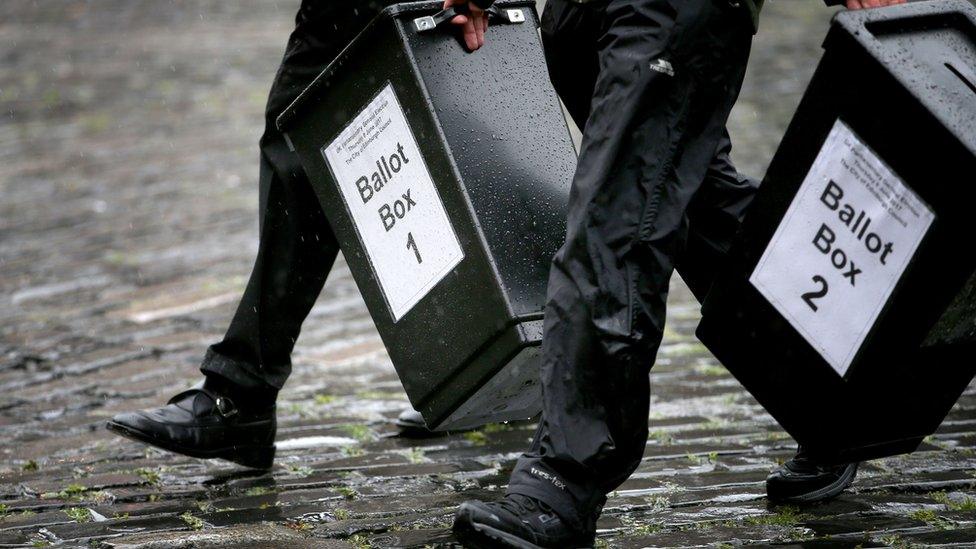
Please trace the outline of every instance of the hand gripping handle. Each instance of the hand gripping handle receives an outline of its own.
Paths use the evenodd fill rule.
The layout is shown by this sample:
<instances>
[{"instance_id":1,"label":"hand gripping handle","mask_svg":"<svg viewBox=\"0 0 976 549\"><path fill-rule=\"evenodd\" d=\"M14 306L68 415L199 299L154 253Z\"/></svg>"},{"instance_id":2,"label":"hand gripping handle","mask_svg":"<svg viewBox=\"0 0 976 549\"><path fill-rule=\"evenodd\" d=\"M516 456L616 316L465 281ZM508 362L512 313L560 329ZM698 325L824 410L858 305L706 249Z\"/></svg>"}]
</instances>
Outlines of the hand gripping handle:
<instances>
[{"instance_id":1,"label":"hand gripping handle","mask_svg":"<svg viewBox=\"0 0 976 549\"><path fill-rule=\"evenodd\" d=\"M461 4L443 10L433 15L420 17L412 20L416 31L421 33L433 31L458 15L466 15L469 11L467 4ZM486 10L490 18L502 21L508 23L518 24L525 22L525 16L522 9L504 9L494 5Z\"/></svg>"}]
</instances>

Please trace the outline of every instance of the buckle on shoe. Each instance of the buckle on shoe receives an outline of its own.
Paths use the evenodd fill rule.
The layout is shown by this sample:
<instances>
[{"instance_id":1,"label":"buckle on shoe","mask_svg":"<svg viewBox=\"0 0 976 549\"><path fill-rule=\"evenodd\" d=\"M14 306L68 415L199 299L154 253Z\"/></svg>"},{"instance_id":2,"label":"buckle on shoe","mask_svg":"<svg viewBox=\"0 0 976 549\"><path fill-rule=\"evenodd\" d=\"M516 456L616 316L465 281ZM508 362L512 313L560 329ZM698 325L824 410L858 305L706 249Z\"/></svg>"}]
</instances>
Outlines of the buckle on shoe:
<instances>
[{"instance_id":1,"label":"buckle on shoe","mask_svg":"<svg viewBox=\"0 0 976 549\"><path fill-rule=\"evenodd\" d=\"M218 396L215 401L215 408L222 417L228 418L237 414L238 410L234 404L229 398L222 396Z\"/></svg>"}]
</instances>

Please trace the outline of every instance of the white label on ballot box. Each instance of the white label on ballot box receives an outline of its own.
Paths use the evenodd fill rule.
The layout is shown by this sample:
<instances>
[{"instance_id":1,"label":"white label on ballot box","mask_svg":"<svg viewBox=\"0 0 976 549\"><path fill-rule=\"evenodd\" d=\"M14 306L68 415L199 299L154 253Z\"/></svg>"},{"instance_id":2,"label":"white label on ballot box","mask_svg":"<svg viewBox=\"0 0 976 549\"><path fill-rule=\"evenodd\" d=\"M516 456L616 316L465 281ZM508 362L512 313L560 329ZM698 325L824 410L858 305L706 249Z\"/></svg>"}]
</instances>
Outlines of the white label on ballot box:
<instances>
[{"instance_id":1,"label":"white label on ballot box","mask_svg":"<svg viewBox=\"0 0 976 549\"><path fill-rule=\"evenodd\" d=\"M838 119L749 280L826 361L839 375L844 376L934 219L931 209L886 166L845 124Z\"/></svg>"},{"instance_id":2,"label":"white label on ballot box","mask_svg":"<svg viewBox=\"0 0 976 549\"><path fill-rule=\"evenodd\" d=\"M441 280L463 259L464 254L421 153L391 84L387 84L332 142L322 148L322 153L331 170L395 322L399 321Z\"/></svg>"}]
</instances>

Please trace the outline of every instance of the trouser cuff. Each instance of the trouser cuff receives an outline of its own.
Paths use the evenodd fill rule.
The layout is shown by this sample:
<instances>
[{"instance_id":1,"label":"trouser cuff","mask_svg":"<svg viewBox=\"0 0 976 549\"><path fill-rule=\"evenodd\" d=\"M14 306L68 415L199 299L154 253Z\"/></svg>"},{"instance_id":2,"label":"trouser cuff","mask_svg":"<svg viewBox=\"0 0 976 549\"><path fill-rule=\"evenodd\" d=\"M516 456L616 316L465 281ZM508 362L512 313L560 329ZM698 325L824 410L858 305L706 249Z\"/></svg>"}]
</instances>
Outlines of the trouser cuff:
<instances>
[{"instance_id":1,"label":"trouser cuff","mask_svg":"<svg viewBox=\"0 0 976 549\"><path fill-rule=\"evenodd\" d=\"M200 367L200 371L205 375L216 374L248 390L262 390L277 391L281 389L285 382L287 376L270 376L250 363L228 357L218 352L211 346L207 351Z\"/></svg>"}]
</instances>

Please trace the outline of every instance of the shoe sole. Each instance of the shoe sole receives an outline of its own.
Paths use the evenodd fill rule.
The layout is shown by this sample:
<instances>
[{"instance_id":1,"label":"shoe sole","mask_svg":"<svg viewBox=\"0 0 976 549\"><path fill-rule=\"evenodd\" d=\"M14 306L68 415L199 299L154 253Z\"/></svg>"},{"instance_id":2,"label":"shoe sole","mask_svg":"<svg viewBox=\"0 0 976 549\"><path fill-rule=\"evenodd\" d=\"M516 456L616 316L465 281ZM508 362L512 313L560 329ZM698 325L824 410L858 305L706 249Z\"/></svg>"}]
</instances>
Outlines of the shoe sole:
<instances>
[{"instance_id":1,"label":"shoe sole","mask_svg":"<svg viewBox=\"0 0 976 549\"><path fill-rule=\"evenodd\" d=\"M453 527L453 532L458 542L468 549L496 549L500 547L512 549L546 549L513 535L484 524L466 520L460 522L456 521ZM581 547L571 549L590 549L592 545Z\"/></svg>"},{"instance_id":2,"label":"shoe sole","mask_svg":"<svg viewBox=\"0 0 976 549\"><path fill-rule=\"evenodd\" d=\"M815 491L778 500L786 503L809 504L818 502L836 497L848 487L853 481L856 475L858 467L858 463L853 463L848 465L843 474L836 481L825 487Z\"/></svg>"},{"instance_id":3,"label":"shoe sole","mask_svg":"<svg viewBox=\"0 0 976 549\"><path fill-rule=\"evenodd\" d=\"M440 432L431 430L423 423L410 422L397 419L392 422L399 430L399 436L403 438L414 439L422 439L439 437L448 434L445 432Z\"/></svg>"},{"instance_id":4,"label":"shoe sole","mask_svg":"<svg viewBox=\"0 0 976 549\"><path fill-rule=\"evenodd\" d=\"M113 421L107 421L106 428L110 431L121 436L161 449L194 458L205 459L223 459L250 468L266 470L272 468L275 452L275 445L261 446L237 446L206 451L183 447L155 437L150 434Z\"/></svg>"},{"instance_id":5,"label":"shoe sole","mask_svg":"<svg viewBox=\"0 0 976 549\"><path fill-rule=\"evenodd\" d=\"M545 549L515 536L483 524L464 522L454 524L454 533L458 541L462 543L468 549L496 549L503 547L514 549Z\"/></svg>"}]
</instances>

